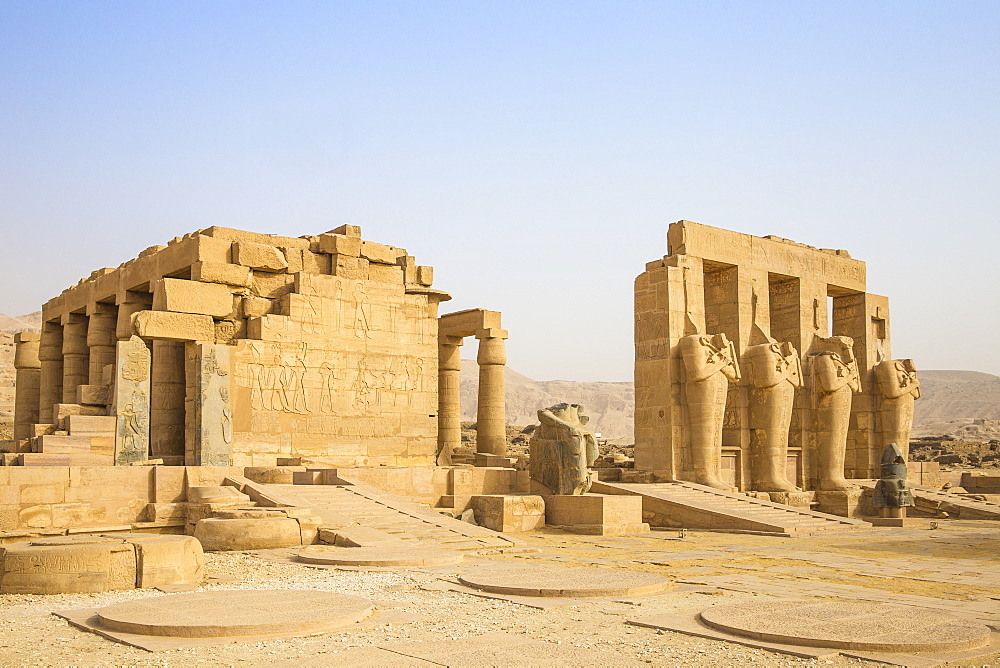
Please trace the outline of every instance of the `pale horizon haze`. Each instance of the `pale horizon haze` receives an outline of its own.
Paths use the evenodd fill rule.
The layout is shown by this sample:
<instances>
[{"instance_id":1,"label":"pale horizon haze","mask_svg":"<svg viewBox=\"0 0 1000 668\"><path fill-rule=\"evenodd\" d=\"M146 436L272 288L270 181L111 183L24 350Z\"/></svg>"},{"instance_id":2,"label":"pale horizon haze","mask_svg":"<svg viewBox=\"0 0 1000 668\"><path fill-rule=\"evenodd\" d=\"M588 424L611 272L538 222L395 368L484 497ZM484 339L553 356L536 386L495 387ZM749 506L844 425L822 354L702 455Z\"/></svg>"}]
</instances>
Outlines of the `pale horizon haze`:
<instances>
[{"instance_id":1,"label":"pale horizon haze","mask_svg":"<svg viewBox=\"0 0 1000 668\"><path fill-rule=\"evenodd\" d=\"M212 224L294 237L324 232L344 223L360 225L367 239L399 246L435 268L435 286L454 295L441 312L477 307L502 311L511 368L538 380L624 381L632 379L632 283L647 262L664 256L668 223L683 219L761 236L773 234L818 247L845 249L868 265L868 291L890 297L892 356L913 358L919 369L961 369L1000 374L997 251L1000 235L1000 2L411 2L58 2L7 0L0 13L0 314L24 315L99 267L115 267L148 247Z\"/></svg>"}]
</instances>

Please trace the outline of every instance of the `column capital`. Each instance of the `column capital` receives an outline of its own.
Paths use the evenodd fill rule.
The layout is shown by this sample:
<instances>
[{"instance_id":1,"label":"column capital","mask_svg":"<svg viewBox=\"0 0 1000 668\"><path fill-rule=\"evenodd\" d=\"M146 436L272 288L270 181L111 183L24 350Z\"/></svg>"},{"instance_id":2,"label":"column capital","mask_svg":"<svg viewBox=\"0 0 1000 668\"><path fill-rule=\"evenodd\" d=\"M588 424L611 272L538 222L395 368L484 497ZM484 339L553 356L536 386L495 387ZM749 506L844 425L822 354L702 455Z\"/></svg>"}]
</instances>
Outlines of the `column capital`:
<instances>
[{"instance_id":1,"label":"column capital","mask_svg":"<svg viewBox=\"0 0 1000 668\"><path fill-rule=\"evenodd\" d=\"M485 328L477 330L475 334L476 338L481 340L486 339L505 339L509 338L508 330L496 328Z\"/></svg>"}]
</instances>

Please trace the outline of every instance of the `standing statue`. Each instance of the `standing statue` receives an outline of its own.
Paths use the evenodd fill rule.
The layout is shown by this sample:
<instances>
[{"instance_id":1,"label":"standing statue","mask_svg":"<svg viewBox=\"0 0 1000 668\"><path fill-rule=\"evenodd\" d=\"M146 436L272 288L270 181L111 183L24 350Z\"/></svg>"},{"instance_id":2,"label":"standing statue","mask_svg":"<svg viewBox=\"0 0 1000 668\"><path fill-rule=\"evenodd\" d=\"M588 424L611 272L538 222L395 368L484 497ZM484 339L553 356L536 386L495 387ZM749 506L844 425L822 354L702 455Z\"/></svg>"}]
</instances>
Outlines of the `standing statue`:
<instances>
[{"instance_id":1,"label":"standing statue","mask_svg":"<svg viewBox=\"0 0 1000 668\"><path fill-rule=\"evenodd\" d=\"M882 517L905 517L905 507L910 507L915 505L912 491L907 483L907 467L905 457L896 443L891 443L884 448L881 460L881 478L876 484L873 496L872 503L874 508L881 509Z\"/></svg>"},{"instance_id":2,"label":"standing statue","mask_svg":"<svg viewBox=\"0 0 1000 668\"><path fill-rule=\"evenodd\" d=\"M815 343L816 351L811 355L814 397L816 444L816 457L818 465L818 491L845 491L857 488L844 477L847 439L850 422L853 393L861 393L860 374L853 353L853 339L845 336L835 336L827 338L816 338Z\"/></svg>"},{"instance_id":3,"label":"standing statue","mask_svg":"<svg viewBox=\"0 0 1000 668\"><path fill-rule=\"evenodd\" d=\"M885 360L874 367L882 398L879 416L881 423L883 442L895 443L903 455L904 461L908 460L909 437L914 413L914 401L920 397L920 385L914 363L911 359Z\"/></svg>"},{"instance_id":4,"label":"standing statue","mask_svg":"<svg viewBox=\"0 0 1000 668\"><path fill-rule=\"evenodd\" d=\"M796 389L802 387L802 373L800 356L790 342L780 343L772 342L749 346L744 354L744 361L747 371L749 384L750 458L750 477L752 490L771 492L790 492L799 491L797 487L787 479L786 469L789 434Z\"/></svg>"},{"instance_id":5,"label":"standing statue","mask_svg":"<svg viewBox=\"0 0 1000 668\"><path fill-rule=\"evenodd\" d=\"M683 337L678 341L686 376L685 387L688 417L691 469L693 473L693 482L720 489L729 489L733 486L722 481L720 476L722 435L727 393L729 383L739 381L740 373L734 346L723 333L712 336L702 335L691 335Z\"/></svg>"},{"instance_id":6,"label":"standing statue","mask_svg":"<svg viewBox=\"0 0 1000 668\"><path fill-rule=\"evenodd\" d=\"M552 495L580 495L589 491L592 483L589 467L596 461L598 454L597 442L594 436L585 426L590 418L586 415L582 406L577 404L561 403L537 412L539 422L529 442L529 469L531 479L547 488Z\"/></svg>"}]
</instances>

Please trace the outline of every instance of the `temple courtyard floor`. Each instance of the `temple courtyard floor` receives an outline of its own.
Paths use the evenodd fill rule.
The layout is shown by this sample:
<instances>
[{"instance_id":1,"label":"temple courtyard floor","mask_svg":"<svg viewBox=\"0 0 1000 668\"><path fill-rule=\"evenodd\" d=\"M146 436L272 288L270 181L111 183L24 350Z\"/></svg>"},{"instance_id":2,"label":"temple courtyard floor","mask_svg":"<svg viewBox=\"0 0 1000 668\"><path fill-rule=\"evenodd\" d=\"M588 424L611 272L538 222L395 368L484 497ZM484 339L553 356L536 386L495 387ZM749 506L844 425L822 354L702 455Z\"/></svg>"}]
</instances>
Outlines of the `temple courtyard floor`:
<instances>
[{"instance_id":1,"label":"temple courtyard floor","mask_svg":"<svg viewBox=\"0 0 1000 668\"><path fill-rule=\"evenodd\" d=\"M513 554L469 555L464 564L441 567L367 571L308 566L291 562L292 551L207 553L207 582L194 591L266 589L314 590L361 596L373 602L379 612L370 624L361 623L338 631L300 637L250 638L242 642L146 651L78 629L51 613L170 595L154 589L75 595L0 595L0 665L114 665L147 666L281 664L292 666L579 665L585 651L591 665L708 666L883 665L876 661L836 654L836 649L802 657L664 629L692 625L696 614L712 606L795 599L902 604L920 612L935 611L1000 629L1000 522L941 520L935 528L882 528L866 532L792 537L668 530L627 537L579 536L552 529L521 535L528 548ZM457 577L468 569L497 565L520 566L527 573L539 566L562 565L622 569L663 575L670 584L658 593L597 598L526 597L489 595L462 586ZM917 657L909 665L1000 666L1000 650L993 646L988 654L947 662Z\"/></svg>"}]
</instances>

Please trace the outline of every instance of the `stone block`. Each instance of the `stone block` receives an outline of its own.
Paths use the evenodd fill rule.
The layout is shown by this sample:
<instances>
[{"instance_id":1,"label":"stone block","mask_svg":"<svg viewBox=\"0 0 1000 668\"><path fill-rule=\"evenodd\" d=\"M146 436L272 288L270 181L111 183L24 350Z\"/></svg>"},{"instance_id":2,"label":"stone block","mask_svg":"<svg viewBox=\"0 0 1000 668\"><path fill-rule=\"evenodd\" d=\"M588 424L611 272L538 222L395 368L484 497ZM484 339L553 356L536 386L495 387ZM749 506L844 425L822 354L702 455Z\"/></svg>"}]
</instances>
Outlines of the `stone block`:
<instances>
[{"instance_id":1,"label":"stone block","mask_svg":"<svg viewBox=\"0 0 1000 668\"><path fill-rule=\"evenodd\" d=\"M395 265L398 256L406 254L404 250L388 245L362 240L360 248L360 255L371 262Z\"/></svg>"},{"instance_id":2,"label":"stone block","mask_svg":"<svg viewBox=\"0 0 1000 668\"><path fill-rule=\"evenodd\" d=\"M398 266L382 264L371 262L368 267L369 275L369 280L377 282L399 284L403 284L403 268Z\"/></svg>"},{"instance_id":3,"label":"stone block","mask_svg":"<svg viewBox=\"0 0 1000 668\"><path fill-rule=\"evenodd\" d=\"M233 259L238 264L248 266L255 270L269 272L285 272L288 268L288 262L280 249L270 245L242 241L238 241L233 244Z\"/></svg>"},{"instance_id":4,"label":"stone block","mask_svg":"<svg viewBox=\"0 0 1000 668\"><path fill-rule=\"evenodd\" d=\"M110 394L108 386L104 385L79 385L77 388L77 403L82 405L105 406L110 402Z\"/></svg>"},{"instance_id":5,"label":"stone block","mask_svg":"<svg viewBox=\"0 0 1000 668\"><path fill-rule=\"evenodd\" d=\"M205 559L201 543L193 537L149 534L115 534L114 537L123 539L135 546L136 558L136 588L147 588L177 584L196 584L201 582L205 575L204 569Z\"/></svg>"},{"instance_id":6,"label":"stone block","mask_svg":"<svg viewBox=\"0 0 1000 668\"><path fill-rule=\"evenodd\" d=\"M642 522L642 496L585 494L583 495L553 495L545 498L546 522L549 526L556 526L575 533L595 535L625 535L649 532L649 525Z\"/></svg>"},{"instance_id":7,"label":"stone block","mask_svg":"<svg viewBox=\"0 0 1000 668\"><path fill-rule=\"evenodd\" d=\"M219 486L194 486L188 487L187 494L187 498L188 502L198 504L230 504L251 505L251 500L249 496L240 492L236 487L225 485Z\"/></svg>"},{"instance_id":8,"label":"stone block","mask_svg":"<svg viewBox=\"0 0 1000 668\"><path fill-rule=\"evenodd\" d=\"M115 432L117 418L114 416L105 416L71 415L66 418L67 428L70 436L84 436L93 435L98 436L109 435L113 436Z\"/></svg>"},{"instance_id":9,"label":"stone block","mask_svg":"<svg viewBox=\"0 0 1000 668\"><path fill-rule=\"evenodd\" d=\"M360 226L344 224L326 233L329 234L336 234L360 238L362 234L362 231Z\"/></svg>"},{"instance_id":10,"label":"stone block","mask_svg":"<svg viewBox=\"0 0 1000 668\"><path fill-rule=\"evenodd\" d=\"M192 265L191 277L193 281L243 287L251 287L251 271L249 267L241 265L228 263L198 262Z\"/></svg>"},{"instance_id":11,"label":"stone block","mask_svg":"<svg viewBox=\"0 0 1000 668\"><path fill-rule=\"evenodd\" d=\"M241 314L245 317L261 317L271 312L273 303L271 300L259 297L244 297L241 304L242 310Z\"/></svg>"},{"instance_id":12,"label":"stone block","mask_svg":"<svg viewBox=\"0 0 1000 668\"><path fill-rule=\"evenodd\" d=\"M542 528L545 524L545 505L541 496L527 495L523 496L505 495L476 495L470 499L477 525L499 532L521 532Z\"/></svg>"},{"instance_id":13,"label":"stone block","mask_svg":"<svg viewBox=\"0 0 1000 668\"><path fill-rule=\"evenodd\" d=\"M123 542L77 543L79 544L51 545L40 545L32 544L6 546L0 571L0 593L37 594L92 593L132 589L136 582L136 559L134 546Z\"/></svg>"},{"instance_id":14,"label":"stone block","mask_svg":"<svg viewBox=\"0 0 1000 668\"><path fill-rule=\"evenodd\" d=\"M402 539L386 532L375 528L359 526L348 526L334 531L332 536L325 531L321 533L321 540L342 547L368 547L390 543L401 543Z\"/></svg>"},{"instance_id":15,"label":"stone block","mask_svg":"<svg viewBox=\"0 0 1000 668\"><path fill-rule=\"evenodd\" d=\"M40 453L48 455L87 454L91 454L91 438L88 436L77 436L47 435L39 438Z\"/></svg>"},{"instance_id":16,"label":"stone block","mask_svg":"<svg viewBox=\"0 0 1000 668\"><path fill-rule=\"evenodd\" d=\"M416 271L416 282L424 286L431 286L433 282L433 267L429 266L417 266Z\"/></svg>"},{"instance_id":17,"label":"stone block","mask_svg":"<svg viewBox=\"0 0 1000 668\"><path fill-rule=\"evenodd\" d=\"M301 534L299 523L294 519L285 517L270 519L224 519L210 518L199 520L195 527L194 536L201 544L205 551L224 551L269 549L301 545Z\"/></svg>"},{"instance_id":18,"label":"stone block","mask_svg":"<svg viewBox=\"0 0 1000 668\"><path fill-rule=\"evenodd\" d=\"M225 285L217 283L203 283L190 280L164 278L155 282L153 289L153 310L205 315L217 317L230 316L234 311L234 300L230 289Z\"/></svg>"},{"instance_id":19,"label":"stone block","mask_svg":"<svg viewBox=\"0 0 1000 668\"><path fill-rule=\"evenodd\" d=\"M361 251L362 240L358 237L327 233L319 236L319 245L320 251L324 253L335 254L358 257Z\"/></svg>"},{"instance_id":20,"label":"stone block","mask_svg":"<svg viewBox=\"0 0 1000 668\"><path fill-rule=\"evenodd\" d=\"M175 341L215 341L215 324L212 316L162 311L139 311L132 316L133 330L140 338L149 339Z\"/></svg>"},{"instance_id":21,"label":"stone block","mask_svg":"<svg viewBox=\"0 0 1000 668\"><path fill-rule=\"evenodd\" d=\"M815 491L815 499L818 504L817 510L824 513L859 519L863 518L863 511L862 502L863 490L858 488L844 491Z\"/></svg>"},{"instance_id":22,"label":"stone block","mask_svg":"<svg viewBox=\"0 0 1000 668\"><path fill-rule=\"evenodd\" d=\"M245 467L244 472L244 476L254 482L265 484L294 484L294 473L299 472L305 472L306 468L302 466L274 466L270 467Z\"/></svg>"},{"instance_id":23,"label":"stone block","mask_svg":"<svg viewBox=\"0 0 1000 668\"><path fill-rule=\"evenodd\" d=\"M814 492L799 492L772 492L766 493L769 501L807 510L811 510L811 504L814 498Z\"/></svg>"},{"instance_id":24,"label":"stone block","mask_svg":"<svg viewBox=\"0 0 1000 668\"><path fill-rule=\"evenodd\" d=\"M368 259L338 254L336 255L331 255L331 274L338 277L350 279L366 280L368 277Z\"/></svg>"},{"instance_id":25,"label":"stone block","mask_svg":"<svg viewBox=\"0 0 1000 668\"><path fill-rule=\"evenodd\" d=\"M331 268L331 259L329 254L306 251L302 251L302 271L311 274L330 274Z\"/></svg>"}]
</instances>

